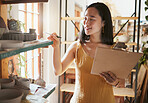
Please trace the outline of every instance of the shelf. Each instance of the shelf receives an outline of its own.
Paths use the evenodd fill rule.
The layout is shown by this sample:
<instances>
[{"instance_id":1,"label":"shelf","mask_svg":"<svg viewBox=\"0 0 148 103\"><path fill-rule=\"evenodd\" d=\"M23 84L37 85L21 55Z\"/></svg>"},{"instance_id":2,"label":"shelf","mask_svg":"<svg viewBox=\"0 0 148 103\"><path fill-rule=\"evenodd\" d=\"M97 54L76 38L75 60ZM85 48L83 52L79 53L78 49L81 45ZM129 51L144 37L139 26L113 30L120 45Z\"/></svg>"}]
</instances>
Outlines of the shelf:
<instances>
[{"instance_id":1,"label":"shelf","mask_svg":"<svg viewBox=\"0 0 148 103\"><path fill-rule=\"evenodd\" d=\"M62 42L60 43L62 44L71 44L75 41L64 41Z\"/></svg>"},{"instance_id":2,"label":"shelf","mask_svg":"<svg viewBox=\"0 0 148 103\"><path fill-rule=\"evenodd\" d=\"M113 90L114 96L123 96L134 97L134 90L130 88L119 88L113 87ZM69 84L66 83L62 84L62 86L60 88L61 91L64 92L74 92L75 86L75 84Z\"/></svg>"},{"instance_id":3,"label":"shelf","mask_svg":"<svg viewBox=\"0 0 148 103\"><path fill-rule=\"evenodd\" d=\"M112 17L113 20L137 20L139 18L137 17Z\"/></svg>"},{"instance_id":4,"label":"shelf","mask_svg":"<svg viewBox=\"0 0 148 103\"><path fill-rule=\"evenodd\" d=\"M48 2L48 0L1 0L0 4L1 3L2 4L10 4L23 3L29 3L42 2Z\"/></svg>"},{"instance_id":5,"label":"shelf","mask_svg":"<svg viewBox=\"0 0 148 103\"><path fill-rule=\"evenodd\" d=\"M75 74L75 68L69 68L66 70L66 74Z\"/></svg>"},{"instance_id":6,"label":"shelf","mask_svg":"<svg viewBox=\"0 0 148 103\"><path fill-rule=\"evenodd\" d=\"M134 97L135 93L133 89L129 88L119 88L113 87L113 90L114 96L121 96Z\"/></svg>"},{"instance_id":7,"label":"shelf","mask_svg":"<svg viewBox=\"0 0 148 103\"><path fill-rule=\"evenodd\" d=\"M17 49L15 49L7 51L0 51L0 60L5 58L10 57L14 55L18 54L22 52L24 52L35 49L45 47L50 45L54 43L52 41L44 40L35 40L37 41L25 42L24 43L24 47Z\"/></svg>"},{"instance_id":8,"label":"shelf","mask_svg":"<svg viewBox=\"0 0 148 103\"><path fill-rule=\"evenodd\" d=\"M75 86L75 84L71 84L65 83L61 85L60 90L63 92L74 92Z\"/></svg>"},{"instance_id":9,"label":"shelf","mask_svg":"<svg viewBox=\"0 0 148 103\"><path fill-rule=\"evenodd\" d=\"M79 21L84 19L84 17L63 17L60 19L65 20L72 20Z\"/></svg>"},{"instance_id":10,"label":"shelf","mask_svg":"<svg viewBox=\"0 0 148 103\"><path fill-rule=\"evenodd\" d=\"M113 20L137 20L139 18L137 17L112 17ZM84 20L84 17L63 17L60 19L65 20L72 20L77 21Z\"/></svg>"},{"instance_id":11,"label":"shelf","mask_svg":"<svg viewBox=\"0 0 148 103\"><path fill-rule=\"evenodd\" d=\"M52 93L53 93L56 87L56 84L51 84L47 85L45 88L37 88L42 86L40 86L35 84L34 84L30 84L30 93L31 94L27 95L26 99L21 101L21 103L42 103L40 102L45 103L49 102L45 99ZM38 91L36 93L34 92L38 89Z\"/></svg>"}]
</instances>

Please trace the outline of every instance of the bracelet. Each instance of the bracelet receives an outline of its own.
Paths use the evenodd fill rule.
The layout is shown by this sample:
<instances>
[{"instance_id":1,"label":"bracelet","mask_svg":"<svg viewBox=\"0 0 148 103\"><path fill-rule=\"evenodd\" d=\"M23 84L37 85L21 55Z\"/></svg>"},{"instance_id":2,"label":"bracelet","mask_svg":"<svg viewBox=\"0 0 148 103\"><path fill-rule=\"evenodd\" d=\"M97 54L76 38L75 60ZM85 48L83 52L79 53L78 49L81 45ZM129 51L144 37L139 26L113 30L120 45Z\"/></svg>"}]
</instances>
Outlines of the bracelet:
<instances>
[{"instance_id":1,"label":"bracelet","mask_svg":"<svg viewBox=\"0 0 148 103\"><path fill-rule=\"evenodd\" d=\"M115 87L119 84L119 80L115 86Z\"/></svg>"}]
</instances>

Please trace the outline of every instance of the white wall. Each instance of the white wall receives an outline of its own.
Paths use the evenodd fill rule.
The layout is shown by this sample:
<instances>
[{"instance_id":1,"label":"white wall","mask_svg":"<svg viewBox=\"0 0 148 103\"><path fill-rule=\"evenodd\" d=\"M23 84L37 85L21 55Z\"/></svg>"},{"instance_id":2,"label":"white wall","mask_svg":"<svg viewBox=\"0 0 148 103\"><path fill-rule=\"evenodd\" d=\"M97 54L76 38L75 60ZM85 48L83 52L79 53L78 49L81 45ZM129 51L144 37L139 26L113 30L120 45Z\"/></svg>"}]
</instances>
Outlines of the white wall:
<instances>
[{"instance_id":1,"label":"white wall","mask_svg":"<svg viewBox=\"0 0 148 103\"><path fill-rule=\"evenodd\" d=\"M12 15L12 19L14 19L18 20L19 16L18 18L19 14L18 16L18 5L16 4L11 4L12 8L12 9L10 13L11 17ZM10 5L7 5L7 11L9 11L10 7ZM9 16L8 12L7 14L7 18L10 19Z\"/></svg>"},{"instance_id":2,"label":"white wall","mask_svg":"<svg viewBox=\"0 0 148 103\"><path fill-rule=\"evenodd\" d=\"M44 28L43 29L44 32L50 32L48 33L57 32L55 33L59 34L59 15L60 9L59 11L60 4L60 0L50 0L48 3L44 3L43 10L44 10L43 15L44 19L43 24ZM58 85L58 77L55 76L54 73L52 66L52 57L53 51L51 46L49 46L49 48L43 50L44 65L43 72L43 78L47 83L56 84ZM75 39L74 32L75 29L73 23L72 25L71 21L67 21L67 41L73 41ZM72 17L76 16L73 14L75 14L74 9L75 11L75 1L73 0L68 0L68 7L67 11L70 16ZM59 87L57 87L53 94L48 98L49 102L50 103L58 103L58 88ZM62 20L61 29L61 34L62 38L61 41L65 41L65 22L66 21ZM65 17L65 0L62 0L62 17ZM85 5L82 1L80 5L78 1L77 5L78 3L80 7L86 7ZM62 45L61 53L62 57L64 53L64 45ZM46 35L44 35L44 38L46 38ZM82 0L84 1L86 0Z\"/></svg>"},{"instance_id":3,"label":"white wall","mask_svg":"<svg viewBox=\"0 0 148 103\"><path fill-rule=\"evenodd\" d=\"M43 21L43 32L47 32L51 33L54 32L58 33L58 29L59 21L58 23L59 11L59 4L58 6L59 0L51 0L47 3L44 3L43 6L43 18L44 16ZM43 66L44 66L43 69L43 78L46 82L48 84L57 84L58 87L58 77L56 76L55 76L52 66L52 57L53 51L51 46L48 47L50 48L45 48L43 51L43 61L44 59ZM58 103L58 88L57 86L56 89L48 98L49 103ZM44 35L44 38L46 38L46 35Z\"/></svg>"}]
</instances>

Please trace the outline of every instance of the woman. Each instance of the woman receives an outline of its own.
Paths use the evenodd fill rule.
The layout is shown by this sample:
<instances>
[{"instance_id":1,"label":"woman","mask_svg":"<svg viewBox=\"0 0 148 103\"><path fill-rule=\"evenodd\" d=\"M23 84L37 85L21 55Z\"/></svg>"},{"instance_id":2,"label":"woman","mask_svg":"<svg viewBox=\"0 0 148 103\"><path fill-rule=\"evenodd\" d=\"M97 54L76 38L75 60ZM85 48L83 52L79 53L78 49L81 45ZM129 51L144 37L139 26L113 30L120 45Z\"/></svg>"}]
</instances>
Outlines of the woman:
<instances>
[{"instance_id":1,"label":"woman","mask_svg":"<svg viewBox=\"0 0 148 103\"><path fill-rule=\"evenodd\" d=\"M60 75L66 71L68 66L71 64L74 59L75 59L76 67L76 76L75 91L73 96L71 100L71 103L115 103L115 101L113 93L112 85L116 85L118 84L118 80L115 75L111 72L107 71L108 72L104 72L99 75L94 75L90 74L92 66L95 53L97 47L111 48L111 46L113 43L113 36L112 23L110 11L106 5L102 3L95 3L93 4L92 4L87 7L85 12L84 27L80 37L80 43L79 41L75 41L68 49L61 61L60 55L60 51L59 46L60 43L56 33L54 33L48 37L48 39L53 41L53 43L52 47L54 48L53 57L53 64L55 72L56 75Z\"/></svg>"}]
</instances>

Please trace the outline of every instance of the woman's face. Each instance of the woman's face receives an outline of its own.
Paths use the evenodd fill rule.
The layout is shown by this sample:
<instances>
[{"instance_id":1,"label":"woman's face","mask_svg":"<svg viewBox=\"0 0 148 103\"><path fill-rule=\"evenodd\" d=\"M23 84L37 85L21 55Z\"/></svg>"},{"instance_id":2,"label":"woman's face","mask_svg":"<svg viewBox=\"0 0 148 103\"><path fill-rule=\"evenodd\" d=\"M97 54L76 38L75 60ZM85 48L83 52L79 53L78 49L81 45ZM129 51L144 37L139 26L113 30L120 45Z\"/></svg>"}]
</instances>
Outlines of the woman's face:
<instances>
[{"instance_id":1,"label":"woman's face","mask_svg":"<svg viewBox=\"0 0 148 103\"><path fill-rule=\"evenodd\" d=\"M98 13L98 10L96 8L92 7L91 7L87 9L85 13L84 24L85 34L88 35L93 35L91 34L96 35L101 35L101 31L103 26L104 26L104 22L103 22L101 17Z\"/></svg>"}]
</instances>

